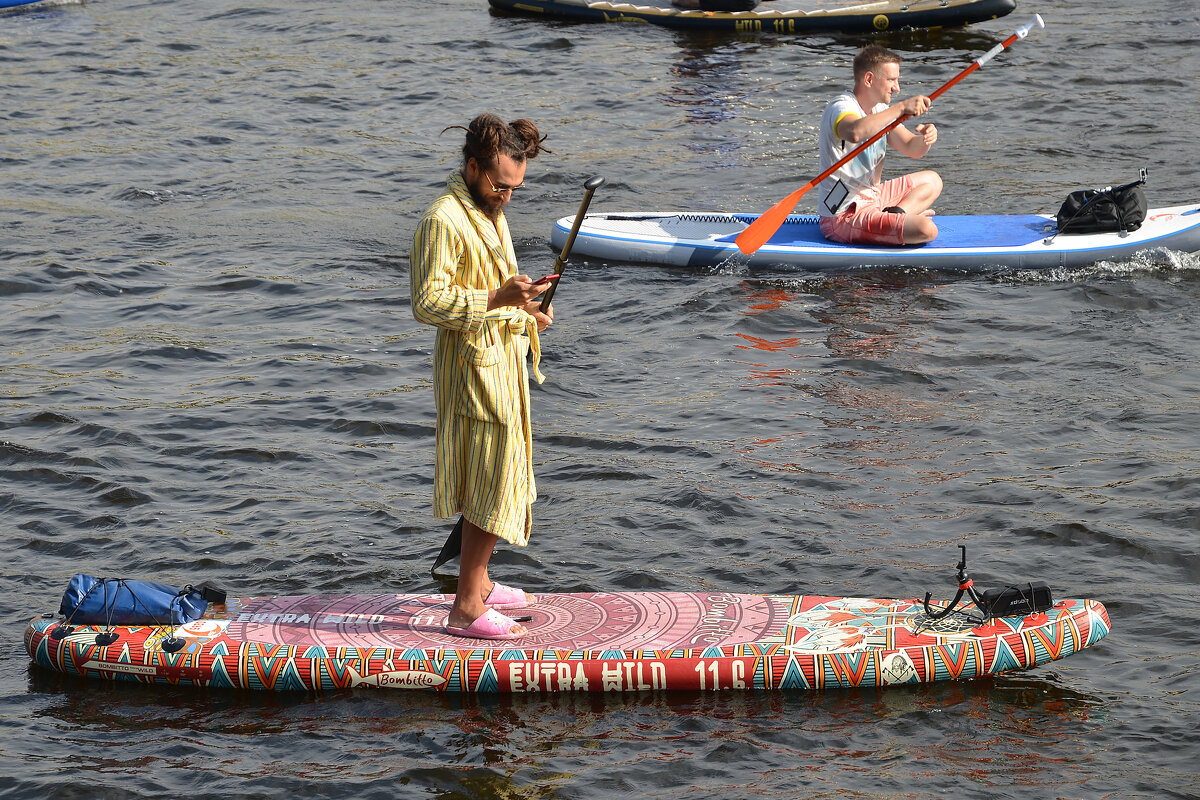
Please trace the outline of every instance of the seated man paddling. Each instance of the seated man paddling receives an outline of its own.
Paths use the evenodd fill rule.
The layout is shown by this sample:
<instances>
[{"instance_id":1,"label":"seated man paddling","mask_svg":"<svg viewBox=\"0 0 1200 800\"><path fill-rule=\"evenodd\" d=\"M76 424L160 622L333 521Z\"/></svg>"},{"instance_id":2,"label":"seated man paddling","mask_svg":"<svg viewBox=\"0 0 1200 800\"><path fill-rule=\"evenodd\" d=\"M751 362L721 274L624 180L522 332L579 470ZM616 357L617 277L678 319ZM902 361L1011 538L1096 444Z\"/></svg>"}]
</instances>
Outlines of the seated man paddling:
<instances>
[{"instance_id":1,"label":"seated man paddling","mask_svg":"<svg viewBox=\"0 0 1200 800\"><path fill-rule=\"evenodd\" d=\"M908 157L922 158L938 138L934 124L919 124L910 132L902 123L819 184L818 203L821 230L826 239L853 244L922 244L933 240L938 233L930 208L942 191L942 180L935 171L925 170L881 182L883 162L887 144ZM899 90L900 56L877 45L864 46L853 62L854 88L833 99L825 109L819 130L820 172L825 171L861 144L905 114L916 118L927 111L932 101L922 94L889 106L892 95Z\"/></svg>"}]
</instances>

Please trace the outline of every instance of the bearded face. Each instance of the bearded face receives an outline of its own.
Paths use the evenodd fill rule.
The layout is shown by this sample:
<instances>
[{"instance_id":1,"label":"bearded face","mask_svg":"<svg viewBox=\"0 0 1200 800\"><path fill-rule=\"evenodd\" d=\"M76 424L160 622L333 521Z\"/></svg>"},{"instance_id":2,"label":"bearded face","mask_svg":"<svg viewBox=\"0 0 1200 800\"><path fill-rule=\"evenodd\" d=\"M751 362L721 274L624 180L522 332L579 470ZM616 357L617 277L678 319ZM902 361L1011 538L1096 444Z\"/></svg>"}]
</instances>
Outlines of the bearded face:
<instances>
[{"instance_id":1,"label":"bearded face","mask_svg":"<svg viewBox=\"0 0 1200 800\"><path fill-rule=\"evenodd\" d=\"M486 166L474 158L468 159L465 176L466 185L477 207L493 222L497 221L516 190L523 185L526 166L524 161L518 162L501 152L496 157L493 164Z\"/></svg>"}]
</instances>

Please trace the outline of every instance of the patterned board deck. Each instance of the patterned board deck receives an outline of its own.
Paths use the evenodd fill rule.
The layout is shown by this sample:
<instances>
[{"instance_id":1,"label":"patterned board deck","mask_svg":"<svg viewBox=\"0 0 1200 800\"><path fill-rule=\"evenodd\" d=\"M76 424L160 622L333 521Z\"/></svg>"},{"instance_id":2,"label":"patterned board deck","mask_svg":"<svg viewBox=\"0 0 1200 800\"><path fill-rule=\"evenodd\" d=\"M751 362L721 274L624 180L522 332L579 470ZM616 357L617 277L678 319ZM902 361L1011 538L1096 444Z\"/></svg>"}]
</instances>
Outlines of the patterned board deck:
<instances>
[{"instance_id":1,"label":"patterned board deck","mask_svg":"<svg viewBox=\"0 0 1200 800\"><path fill-rule=\"evenodd\" d=\"M1045 613L996 619L978 627L957 614L936 622L927 619L919 601L710 593L640 592L540 594L538 604L509 614L529 617L530 635L513 642L468 641L442 631L452 595L360 595L272 597L235 600L180 628L80 626L58 639L53 634L62 618L34 617L26 631L24 644L36 663L61 672L154 683L230 687L260 690L328 690L365 686L485 693L583 691L798 689L886 685L964 679L1047 663L1092 645L1109 633L1109 620L1104 605L1092 600L1064 600ZM110 631L119 635L111 645L97 644L97 634Z\"/></svg>"}]
</instances>

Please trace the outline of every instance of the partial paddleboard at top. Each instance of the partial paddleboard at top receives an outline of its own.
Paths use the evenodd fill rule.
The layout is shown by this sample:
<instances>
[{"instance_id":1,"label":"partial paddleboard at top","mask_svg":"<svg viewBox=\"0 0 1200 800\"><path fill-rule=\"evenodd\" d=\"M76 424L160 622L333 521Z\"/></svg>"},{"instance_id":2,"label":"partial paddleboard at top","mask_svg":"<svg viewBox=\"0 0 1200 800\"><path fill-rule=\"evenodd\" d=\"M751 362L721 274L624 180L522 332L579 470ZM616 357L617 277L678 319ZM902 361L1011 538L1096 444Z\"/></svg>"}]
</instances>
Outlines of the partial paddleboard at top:
<instances>
[{"instance_id":1,"label":"partial paddleboard at top","mask_svg":"<svg viewBox=\"0 0 1200 800\"><path fill-rule=\"evenodd\" d=\"M58 5L58 0L0 0L0 9L14 8L20 6L40 4L47 6Z\"/></svg>"},{"instance_id":2,"label":"partial paddleboard at top","mask_svg":"<svg viewBox=\"0 0 1200 800\"><path fill-rule=\"evenodd\" d=\"M508 614L528 618L529 635L517 641L472 640L448 635L443 629L452 595L360 595L271 597L237 600L210 609L203 619L178 627L87 626L62 629L54 614L32 619L25 633L25 645L35 663L63 673L161 684L229 687L258 690L332 690L362 686L486 693L586 691L801 689L894 685L964 679L1028 668L1068 656L1101 640L1110 630L1105 606L1092 600L1062 600L1048 611L975 623L957 612L935 622L916 600L669 592L542 594L535 605Z\"/></svg>"},{"instance_id":3,"label":"partial paddleboard at top","mask_svg":"<svg viewBox=\"0 0 1200 800\"><path fill-rule=\"evenodd\" d=\"M680 8L667 0L489 0L492 8L547 19L566 19L579 21L647 23L677 29L719 31L756 34L764 33L811 35L838 32L878 33L887 30L953 27L999 18L1012 12L1016 5L1014 0L871 0L865 2L817 0L772 0L748 10L734 11Z\"/></svg>"},{"instance_id":4,"label":"partial paddleboard at top","mask_svg":"<svg viewBox=\"0 0 1200 800\"><path fill-rule=\"evenodd\" d=\"M573 245L572 255L601 260L710 268L727 262L757 266L790 266L821 270L867 267L909 267L961 270L989 270L997 268L1046 269L1083 266L1100 261L1121 261L1147 249L1200 253L1200 204L1150 209L1140 229L1124 234L1116 233L1056 235L1057 221L1050 215L988 215L934 216L940 235L926 245L891 247L841 244L823 238L816 215L791 215L763 247L749 256L741 254L734 240L758 216L753 214L649 212L586 214ZM552 230L551 241L556 249L562 246L575 218L558 219Z\"/></svg>"}]
</instances>

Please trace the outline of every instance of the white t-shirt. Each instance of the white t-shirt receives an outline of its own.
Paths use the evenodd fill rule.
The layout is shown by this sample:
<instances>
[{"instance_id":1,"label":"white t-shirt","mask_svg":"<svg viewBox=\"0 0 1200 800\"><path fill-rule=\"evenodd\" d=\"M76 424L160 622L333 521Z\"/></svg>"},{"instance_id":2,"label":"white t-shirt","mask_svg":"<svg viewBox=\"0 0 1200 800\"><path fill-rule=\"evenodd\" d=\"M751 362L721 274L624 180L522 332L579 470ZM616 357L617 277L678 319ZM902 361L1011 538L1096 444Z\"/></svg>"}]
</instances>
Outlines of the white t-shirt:
<instances>
[{"instance_id":1,"label":"white t-shirt","mask_svg":"<svg viewBox=\"0 0 1200 800\"><path fill-rule=\"evenodd\" d=\"M881 181L883 162L886 150L886 136L881 138L818 185L818 213L822 216L833 216L847 208L860 192L876 185ZM819 130L819 175L857 147L860 143L849 143L837 138L835 131L836 124L848 116L860 118L866 116L851 90L832 99L824 111ZM888 105L881 103L872 108L871 114L886 109Z\"/></svg>"}]
</instances>

